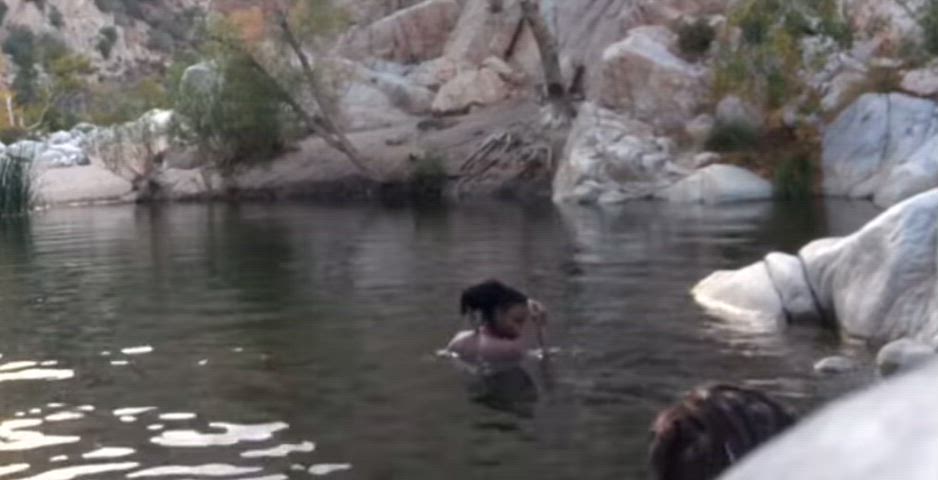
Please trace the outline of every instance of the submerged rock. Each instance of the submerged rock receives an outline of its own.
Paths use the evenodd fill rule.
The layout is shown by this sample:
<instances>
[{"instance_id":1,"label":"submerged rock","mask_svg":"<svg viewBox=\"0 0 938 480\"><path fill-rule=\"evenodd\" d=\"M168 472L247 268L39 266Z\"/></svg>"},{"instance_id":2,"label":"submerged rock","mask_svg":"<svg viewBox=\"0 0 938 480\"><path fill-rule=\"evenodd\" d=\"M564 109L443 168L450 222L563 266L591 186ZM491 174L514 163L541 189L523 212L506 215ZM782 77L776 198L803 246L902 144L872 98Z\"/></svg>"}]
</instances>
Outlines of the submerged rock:
<instances>
[{"instance_id":1,"label":"submerged rock","mask_svg":"<svg viewBox=\"0 0 938 480\"><path fill-rule=\"evenodd\" d=\"M729 321L754 324L770 329L784 326L786 319L785 308L764 262L758 262L742 269L733 271L719 271L712 274L695 286L691 292L695 300L711 314Z\"/></svg>"},{"instance_id":2,"label":"submerged rock","mask_svg":"<svg viewBox=\"0 0 938 480\"><path fill-rule=\"evenodd\" d=\"M925 368L902 375L833 403L800 422L793 428L749 455L719 479L724 480L881 480L885 479L932 480L938 476L938 457L934 454L938 439L938 415L931 414L938 401L938 362L932 362Z\"/></svg>"},{"instance_id":3,"label":"submerged rock","mask_svg":"<svg viewBox=\"0 0 938 480\"><path fill-rule=\"evenodd\" d=\"M888 376L920 366L936 358L936 353L933 347L910 339L901 339L883 346L879 351L876 358L877 368L881 375Z\"/></svg>"},{"instance_id":4,"label":"submerged rock","mask_svg":"<svg viewBox=\"0 0 938 480\"><path fill-rule=\"evenodd\" d=\"M849 358L841 356L830 356L822 359L815 363L813 368L817 373L825 375L833 375L840 374L856 370L859 366L855 361Z\"/></svg>"}]
</instances>

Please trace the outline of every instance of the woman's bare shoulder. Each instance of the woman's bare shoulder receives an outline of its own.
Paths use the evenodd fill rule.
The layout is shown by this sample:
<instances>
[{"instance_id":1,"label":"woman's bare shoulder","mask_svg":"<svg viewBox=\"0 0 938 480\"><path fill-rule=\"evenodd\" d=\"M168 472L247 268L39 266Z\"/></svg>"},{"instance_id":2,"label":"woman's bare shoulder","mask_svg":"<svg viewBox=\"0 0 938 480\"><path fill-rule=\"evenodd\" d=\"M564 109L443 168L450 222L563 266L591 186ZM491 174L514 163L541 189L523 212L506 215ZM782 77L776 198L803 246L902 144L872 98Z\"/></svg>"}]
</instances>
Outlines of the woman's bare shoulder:
<instances>
[{"instance_id":1,"label":"woman's bare shoulder","mask_svg":"<svg viewBox=\"0 0 938 480\"><path fill-rule=\"evenodd\" d=\"M474 340L476 336L476 332L473 330L464 330L459 332L452 338L447 346L447 349L452 350L458 349L465 348L469 342Z\"/></svg>"}]
</instances>

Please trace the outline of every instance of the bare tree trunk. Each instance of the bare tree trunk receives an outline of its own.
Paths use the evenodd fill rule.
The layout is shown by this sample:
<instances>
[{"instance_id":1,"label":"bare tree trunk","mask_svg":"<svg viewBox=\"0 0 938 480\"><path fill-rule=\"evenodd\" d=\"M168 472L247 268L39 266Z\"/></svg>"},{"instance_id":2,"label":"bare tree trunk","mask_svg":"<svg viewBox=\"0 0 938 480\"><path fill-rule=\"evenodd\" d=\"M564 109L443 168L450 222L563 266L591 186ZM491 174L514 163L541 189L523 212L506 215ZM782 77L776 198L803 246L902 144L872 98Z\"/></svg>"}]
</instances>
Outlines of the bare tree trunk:
<instances>
[{"instance_id":1,"label":"bare tree trunk","mask_svg":"<svg viewBox=\"0 0 938 480\"><path fill-rule=\"evenodd\" d=\"M320 107L321 115L318 119L314 118L294 101L290 102L292 109L299 111L310 130L318 131L329 146L341 152L358 168L369 177L376 180L380 177L367 163L339 126L330 110L327 98L318 76L289 25L286 15L281 11L278 21L288 45L300 61L305 78L313 96Z\"/></svg>"},{"instance_id":2,"label":"bare tree trunk","mask_svg":"<svg viewBox=\"0 0 938 480\"><path fill-rule=\"evenodd\" d=\"M6 105L9 121L9 125L15 128L16 124L13 106L13 97L11 93L6 96Z\"/></svg>"},{"instance_id":3,"label":"bare tree trunk","mask_svg":"<svg viewBox=\"0 0 938 480\"><path fill-rule=\"evenodd\" d=\"M564 120L573 119L576 111L571 101L564 82L559 59L559 48L556 41L540 11L537 0L521 0L520 4L524 19L531 28L532 33L539 49L546 86L546 94L549 102L553 105L556 114L561 115Z\"/></svg>"}]
</instances>

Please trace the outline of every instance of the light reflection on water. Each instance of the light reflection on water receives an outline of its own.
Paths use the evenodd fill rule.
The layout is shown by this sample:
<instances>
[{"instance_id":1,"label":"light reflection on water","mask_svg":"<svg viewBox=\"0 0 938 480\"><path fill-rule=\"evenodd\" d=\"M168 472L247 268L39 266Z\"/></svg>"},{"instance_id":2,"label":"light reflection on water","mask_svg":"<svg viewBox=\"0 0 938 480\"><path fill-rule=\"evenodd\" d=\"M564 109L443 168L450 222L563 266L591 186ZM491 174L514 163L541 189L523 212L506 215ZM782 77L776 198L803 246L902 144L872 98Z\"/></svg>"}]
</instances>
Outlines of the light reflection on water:
<instances>
[{"instance_id":1,"label":"light reflection on water","mask_svg":"<svg viewBox=\"0 0 938 480\"><path fill-rule=\"evenodd\" d=\"M686 294L695 282L715 269L741 267L774 249L792 251L813 237L850 231L876 212L862 207L753 205L712 209L648 204L625 205L609 211L495 205L471 206L451 211L305 206L177 206L153 209L125 207L49 211L25 225L0 227L0 383L0 478L55 480L218 476L240 480L278 480L319 476L368 479L481 478L605 479L643 477L648 423L655 412L682 391L704 380L730 380L763 388L805 410L864 379L820 380L810 371L816 359L846 350L819 332L795 330L782 335L708 319ZM550 307L551 387L537 368L511 377L539 390L522 416L493 402L473 402L474 386L435 354L457 328L455 297L467 283L497 276L532 293Z\"/></svg>"}]
</instances>

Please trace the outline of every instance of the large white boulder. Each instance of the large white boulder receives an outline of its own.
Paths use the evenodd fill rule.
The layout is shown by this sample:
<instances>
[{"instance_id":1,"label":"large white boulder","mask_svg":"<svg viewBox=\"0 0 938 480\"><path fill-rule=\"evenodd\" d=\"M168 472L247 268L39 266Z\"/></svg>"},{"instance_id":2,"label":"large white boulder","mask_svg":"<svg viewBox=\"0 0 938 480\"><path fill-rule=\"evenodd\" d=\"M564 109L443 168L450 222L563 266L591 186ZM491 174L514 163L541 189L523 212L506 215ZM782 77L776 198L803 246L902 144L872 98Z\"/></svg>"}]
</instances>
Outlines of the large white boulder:
<instances>
[{"instance_id":1,"label":"large white boulder","mask_svg":"<svg viewBox=\"0 0 938 480\"><path fill-rule=\"evenodd\" d=\"M849 237L812 242L800 251L807 277L817 295L820 305L836 318L840 329L847 335L884 342L906 337L915 338L928 343L934 342L938 333L938 285L934 260L938 253L938 190L932 190L895 205Z\"/></svg>"},{"instance_id":2,"label":"large white boulder","mask_svg":"<svg viewBox=\"0 0 938 480\"><path fill-rule=\"evenodd\" d=\"M610 203L642 198L648 198L687 174L673 163L673 145L669 139L655 136L651 126L587 102L582 106L569 136L565 153L558 168L553 185L553 198L555 202Z\"/></svg>"},{"instance_id":3,"label":"large white boulder","mask_svg":"<svg viewBox=\"0 0 938 480\"><path fill-rule=\"evenodd\" d=\"M484 61L480 68L464 71L444 84L434 98L431 108L433 112L438 114L455 113L462 113L473 107L491 105L507 98L512 92L513 73L510 66L498 59L493 57Z\"/></svg>"},{"instance_id":4,"label":"large white boulder","mask_svg":"<svg viewBox=\"0 0 938 480\"><path fill-rule=\"evenodd\" d=\"M733 271L719 271L712 274L696 285L691 292L695 300L711 314L729 321L753 324L767 329L780 328L784 326L786 319L785 309L780 296L776 290L765 262L758 262L742 269Z\"/></svg>"},{"instance_id":5,"label":"large white boulder","mask_svg":"<svg viewBox=\"0 0 938 480\"><path fill-rule=\"evenodd\" d=\"M522 19L519 0L501 0L494 2L490 0L464 0L464 6L458 20L445 46L443 55L461 64L476 66L490 56L505 57L514 42Z\"/></svg>"},{"instance_id":6,"label":"large white boulder","mask_svg":"<svg viewBox=\"0 0 938 480\"><path fill-rule=\"evenodd\" d=\"M938 477L938 457L935 453L938 442L938 415L933 415L934 407L938 402L938 361L922 369L902 375L844 399L835 402L800 422L793 428L749 455L719 479L724 480L880 480L891 479L914 480L932 480Z\"/></svg>"},{"instance_id":7,"label":"large white boulder","mask_svg":"<svg viewBox=\"0 0 938 480\"><path fill-rule=\"evenodd\" d=\"M931 345L938 345L938 270L935 266L938 247L938 190L931 190L892 207L852 235L815 241L804 247L793 260L778 256L734 272L718 272L705 279L694 289L695 297L706 307L716 303L725 305L724 310L751 310L773 319L785 311L789 317L834 321L844 335L882 343L902 338L909 338ZM749 278L770 263L772 275L767 272L758 282ZM767 299L777 298L778 302L752 302L752 298Z\"/></svg>"},{"instance_id":8,"label":"large white boulder","mask_svg":"<svg viewBox=\"0 0 938 480\"><path fill-rule=\"evenodd\" d=\"M715 204L772 199L773 189L771 183L748 170L736 166L721 164L713 164L705 167L661 191L655 194L659 197L675 203L694 203Z\"/></svg>"},{"instance_id":9,"label":"large white boulder","mask_svg":"<svg viewBox=\"0 0 938 480\"><path fill-rule=\"evenodd\" d=\"M39 169L36 182L36 191L38 203L45 205L120 201L125 199L133 192L133 185L127 180L100 166L90 165L78 167Z\"/></svg>"},{"instance_id":10,"label":"large white boulder","mask_svg":"<svg viewBox=\"0 0 938 480\"><path fill-rule=\"evenodd\" d=\"M938 63L933 62L925 67L904 72L902 78L900 86L903 90L910 92L918 96L925 97L933 97L938 94Z\"/></svg>"},{"instance_id":11,"label":"large white boulder","mask_svg":"<svg viewBox=\"0 0 938 480\"><path fill-rule=\"evenodd\" d=\"M460 12L460 4L455 0L427 0L383 18L365 27L351 30L343 39L341 50L345 56L355 59L376 58L403 63L417 63L435 58L442 54L448 38L454 28Z\"/></svg>"},{"instance_id":12,"label":"large white boulder","mask_svg":"<svg viewBox=\"0 0 938 480\"><path fill-rule=\"evenodd\" d=\"M922 8L927 4L927 0L850 0L842 3L843 10L846 14L854 32L860 37L872 37L887 45L898 47L904 42L920 38L922 32L919 20L923 14Z\"/></svg>"},{"instance_id":13,"label":"large white boulder","mask_svg":"<svg viewBox=\"0 0 938 480\"><path fill-rule=\"evenodd\" d=\"M932 101L899 94L865 94L838 117L826 130L823 142L823 190L828 195L855 198L874 198L878 205L887 206L938 184L929 166L935 156L933 139L938 135L938 104Z\"/></svg>"},{"instance_id":14,"label":"large white boulder","mask_svg":"<svg viewBox=\"0 0 938 480\"><path fill-rule=\"evenodd\" d=\"M695 117L710 91L708 69L689 63L672 52L677 36L665 27L639 27L631 30L625 39L607 47L602 56L602 85L599 95L599 101L602 106L616 110L629 112L638 119L649 123L661 130L681 130L685 124Z\"/></svg>"}]
</instances>

